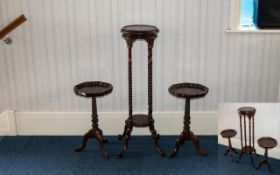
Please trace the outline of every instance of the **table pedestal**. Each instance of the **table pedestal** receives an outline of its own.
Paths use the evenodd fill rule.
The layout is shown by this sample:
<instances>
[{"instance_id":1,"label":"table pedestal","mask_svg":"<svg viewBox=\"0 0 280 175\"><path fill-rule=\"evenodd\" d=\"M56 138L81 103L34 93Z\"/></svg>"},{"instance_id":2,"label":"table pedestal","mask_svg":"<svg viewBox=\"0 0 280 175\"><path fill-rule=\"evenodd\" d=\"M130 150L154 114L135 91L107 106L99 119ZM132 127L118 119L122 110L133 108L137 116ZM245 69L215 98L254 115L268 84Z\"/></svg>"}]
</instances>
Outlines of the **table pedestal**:
<instances>
[{"instance_id":1,"label":"table pedestal","mask_svg":"<svg viewBox=\"0 0 280 175\"><path fill-rule=\"evenodd\" d=\"M190 114L190 99L186 99L185 102L185 108L184 123L184 127L182 132L178 138L177 137L175 149L173 151L170 156L172 159L177 154L179 150L181 145L183 145L186 140L191 140L196 150L196 151L199 155L206 156L207 154L206 152L201 150L198 137L191 131L190 130L191 119Z\"/></svg>"},{"instance_id":2,"label":"table pedestal","mask_svg":"<svg viewBox=\"0 0 280 175\"><path fill-rule=\"evenodd\" d=\"M92 127L84 136L82 140L82 143L79 148L75 149L76 153L81 151L85 148L87 143L90 138L96 138L99 143L99 147L100 151L104 157L104 158L108 158L109 157L106 151L105 152L104 144L106 141L103 136L103 133L98 124L98 117L97 110L96 97L100 97L111 93L113 89L112 85L108 83L98 81L95 81L91 82L86 82L79 84L74 87L74 91L76 95L83 97L91 97L92 101L92 113L91 117Z\"/></svg>"},{"instance_id":3,"label":"table pedestal","mask_svg":"<svg viewBox=\"0 0 280 175\"><path fill-rule=\"evenodd\" d=\"M96 99L94 96L92 99L92 116L91 114L92 120L91 118L92 124L92 130L91 128L88 132L84 134L82 141L82 143L79 147L74 150L77 152L83 151L86 146L87 143L90 138L96 139L99 143L99 147L100 151L104 158L108 158L109 157L106 151L105 152L104 143L105 143L108 141L104 139L102 130L99 128L98 123L98 117L97 112Z\"/></svg>"}]
</instances>

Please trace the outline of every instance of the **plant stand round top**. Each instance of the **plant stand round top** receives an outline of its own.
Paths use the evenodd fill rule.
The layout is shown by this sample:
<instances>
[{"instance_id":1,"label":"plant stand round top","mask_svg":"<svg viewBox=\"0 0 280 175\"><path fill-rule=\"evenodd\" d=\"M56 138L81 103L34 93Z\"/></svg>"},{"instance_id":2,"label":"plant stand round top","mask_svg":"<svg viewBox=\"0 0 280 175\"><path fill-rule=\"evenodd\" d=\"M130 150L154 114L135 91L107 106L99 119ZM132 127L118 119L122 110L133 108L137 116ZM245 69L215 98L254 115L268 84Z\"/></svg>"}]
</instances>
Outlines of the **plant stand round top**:
<instances>
[{"instance_id":1,"label":"plant stand round top","mask_svg":"<svg viewBox=\"0 0 280 175\"><path fill-rule=\"evenodd\" d=\"M79 84L74 87L74 93L79 96L84 97L90 97L92 100L92 113L91 117L92 127L83 137L81 146L74 151L78 152L82 151L85 147L87 143L90 138L94 138L98 140L99 144L100 151L104 157L104 158L108 158L109 157L107 153L104 148L104 144L106 141L103 136L103 133L98 124L98 117L97 110L96 97L102 97L102 96L110 94L113 90L113 86L111 84L104 82L97 81L94 81L90 82L86 82Z\"/></svg>"},{"instance_id":2,"label":"plant stand round top","mask_svg":"<svg viewBox=\"0 0 280 175\"><path fill-rule=\"evenodd\" d=\"M180 148L181 145L187 140L192 140L193 143L195 147L196 151L199 155L205 156L208 154L207 153L201 150L200 147L199 140L192 131L190 131L191 118L190 115L190 101L191 99L200 98L204 97L208 92L209 90L208 88L202 85L193 83L178 83L180 84L175 84L169 87L169 93L176 97L183 98L185 99L185 106L184 125L183 130L179 137L177 139L176 143L175 148L172 153L171 152L170 158L175 157L178 152Z\"/></svg>"}]
</instances>

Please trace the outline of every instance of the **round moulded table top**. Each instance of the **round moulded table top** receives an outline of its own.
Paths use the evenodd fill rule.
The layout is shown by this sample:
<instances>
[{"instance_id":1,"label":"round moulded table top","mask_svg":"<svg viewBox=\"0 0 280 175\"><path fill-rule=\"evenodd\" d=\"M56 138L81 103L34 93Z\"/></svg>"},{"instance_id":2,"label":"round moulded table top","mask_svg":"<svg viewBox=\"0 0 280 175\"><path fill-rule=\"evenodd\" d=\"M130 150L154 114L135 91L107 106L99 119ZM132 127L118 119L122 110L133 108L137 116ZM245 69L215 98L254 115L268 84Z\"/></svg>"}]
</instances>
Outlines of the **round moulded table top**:
<instances>
[{"instance_id":1,"label":"round moulded table top","mask_svg":"<svg viewBox=\"0 0 280 175\"><path fill-rule=\"evenodd\" d=\"M225 129L227 130L223 130L221 133L222 137L226 138L230 138L235 136L237 133L234 129Z\"/></svg>"},{"instance_id":2,"label":"round moulded table top","mask_svg":"<svg viewBox=\"0 0 280 175\"><path fill-rule=\"evenodd\" d=\"M206 87L202 85L193 83L181 83L177 84L174 84L168 88L169 92L169 93L177 97L185 98L189 99L203 97L208 93L209 89Z\"/></svg>"},{"instance_id":3,"label":"round moulded table top","mask_svg":"<svg viewBox=\"0 0 280 175\"><path fill-rule=\"evenodd\" d=\"M84 97L98 97L106 95L112 92L113 88L113 86L109 83L102 82L98 81L92 81L90 82L84 82L75 86L74 85L74 90L75 94Z\"/></svg>"},{"instance_id":4,"label":"round moulded table top","mask_svg":"<svg viewBox=\"0 0 280 175\"><path fill-rule=\"evenodd\" d=\"M238 109L238 112L243 115L247 115L251 116L255 114L256 110L254 107L242 107Z\"/></svg>"},{"instance_id":5,"label":"round moulded table top","mask_svg":"<svg viewBox=\"0 0 280 175\"><path fill-rule=\"evenodd\" d=\"M157 27L149 25L141 25L137 24L139 25L129 25L122 27L121 32L122 32L124 36L138 37L142 37L157 36L157 34L159 31L159 29Z\"/></svg>"},{"instance_id":6,"label":"round moulded table top","mask_svg":"<svg viewBox=\"0 0 280 175\"><path fill-rule=\"evenodd\" d=\"M258 143L260 147L265 148L273 148L277 146L277 142L274 138L268 137L263 137L259 139L258 138Z\"/></svg>"}]
</instances>

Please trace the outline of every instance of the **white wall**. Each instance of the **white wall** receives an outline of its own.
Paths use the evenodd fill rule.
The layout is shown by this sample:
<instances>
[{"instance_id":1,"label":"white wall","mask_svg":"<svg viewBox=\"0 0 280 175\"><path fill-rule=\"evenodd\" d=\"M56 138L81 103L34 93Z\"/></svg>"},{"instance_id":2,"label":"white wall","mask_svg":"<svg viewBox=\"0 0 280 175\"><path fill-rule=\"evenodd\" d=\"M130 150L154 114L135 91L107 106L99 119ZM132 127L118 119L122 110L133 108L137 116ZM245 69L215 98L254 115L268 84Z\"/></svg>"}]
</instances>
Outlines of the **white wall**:
<instances>
[{"instance_id":1,"label":"white wall","mask_svg":"<svg viewBox=\"0 0 280 175\"><path fill-rule=\"evenodd\" d=\"M234 34L224 33L224 29L229 27L230 0L69 0L0 0L0 29L20 14L25 14L28 19L26 23L10 34L14 44L8 46L0 41L0 111L12 110L25 111L90 111L90 101L73 96L72 87L79 82L91 80L102 80L114 84L114 90L113 94L99 101L99 109L103 111L127 111L127 51L125 41L121 38L120 29L124 25L136 23L142 23L155 25L161 30L155 44L154 55L154 106L156 111L170 111L183 110L183 102L171 96L166 89L173 83L188 81L202 83L209 87L210 91L207 97L191 104L193 110L217 110L217 103L222 101L229 102L248 102L252 101L263 102L277 102L280 75L279 47L280 39L279 34ZM137 97L135 106L136 110L141 111L146 109L147 104L146 79L146 46L143 42L139 42L134 45L133 56L133 65L134 77L137 81L134 85L135 89L134 93Z\"/></svg>"}]
</instances>

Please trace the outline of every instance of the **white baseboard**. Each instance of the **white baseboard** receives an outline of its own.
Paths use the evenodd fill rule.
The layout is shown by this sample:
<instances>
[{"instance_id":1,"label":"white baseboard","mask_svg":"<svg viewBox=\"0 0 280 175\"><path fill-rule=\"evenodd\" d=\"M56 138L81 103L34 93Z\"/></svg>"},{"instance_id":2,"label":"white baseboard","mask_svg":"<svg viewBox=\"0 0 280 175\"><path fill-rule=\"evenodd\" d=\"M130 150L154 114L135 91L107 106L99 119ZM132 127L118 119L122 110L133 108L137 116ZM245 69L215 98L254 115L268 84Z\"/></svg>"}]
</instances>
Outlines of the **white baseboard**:
<instances>
[{"instance_id":1,"label":"white baseboard","mask_svg":"<svg viewBox=\"0 0 280 175\"><path fill-rule=\"evenodd\" d=\"M82 135L91 127L90 116L90 112L8 112L9 116L7 113L2 113L0 118L5 122L0 123L0 135L4 136L7 135ZM182 131L183 125L183 112L154 112L155 126L159 134L164 135L178 135ZM198 135L217 135L218 115L216 111L204 111L202 112L191 112L191 130ZM126 112L99 112L99 121L100 127L103 131L104 135L117 135L122 133L126 117L127 119L128 113ZM149 135L150 133L148 128L134 128L132 134L133 135Z\"/></svg>"},{"instance_id":2,"label":"white baseboard","mask_svg":"<svg viewBox=\"0 0 280 175\"><path fill-rule=\"evenodd\" d=\"M275 149L270 149L268 152L268 156L272 158L279 159L280 159L280 149L278 148L273 148ZM239 149L241 148L240 141L240 139L234 138L231 139L232 145L233 147ZM218 136L218 143L223 145L228 146L228 140L223 138L220 136ZM264 149L260 147L259 147L257 143L255 143L255 148L257 153L261 155L264 155Z\"/></svg>"},{"instance_id":3,"label":"white baseboard","mask_svg":"<svg viewBox=\"0 0 280 175\"><path fill-rule=\"evenodd\" d=\"M0 114L0 136L6 135L8 136L17 135L17 130L16 123L15 112L13 111L5 111Z\"/></svg>"}]
</instances>

